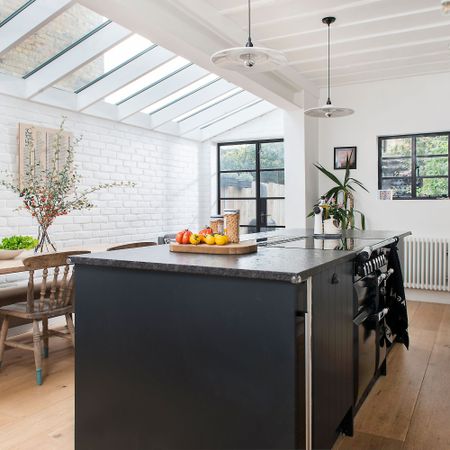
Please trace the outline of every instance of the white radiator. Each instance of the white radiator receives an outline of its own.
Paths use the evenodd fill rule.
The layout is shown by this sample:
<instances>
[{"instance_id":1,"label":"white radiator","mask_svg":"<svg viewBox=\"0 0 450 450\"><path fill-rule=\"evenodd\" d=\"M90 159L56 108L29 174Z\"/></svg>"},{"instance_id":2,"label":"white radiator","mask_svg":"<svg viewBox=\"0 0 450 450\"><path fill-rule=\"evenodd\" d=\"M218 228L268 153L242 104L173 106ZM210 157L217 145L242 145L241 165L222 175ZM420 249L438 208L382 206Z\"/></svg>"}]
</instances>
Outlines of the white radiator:
<instances>
[{"instance_id":1,"label":"white radiator","mask_svg":"<svg viewBox=\"0 0 450 450\"><path fill-rule=\"evenodd\" d=\"M442 238L429 238L409 237L404 240L404 280L406 288L430 290L443 291L450 291L449 282L450 269L448 260L449 240Z\"/></svg>"}]
</instances>

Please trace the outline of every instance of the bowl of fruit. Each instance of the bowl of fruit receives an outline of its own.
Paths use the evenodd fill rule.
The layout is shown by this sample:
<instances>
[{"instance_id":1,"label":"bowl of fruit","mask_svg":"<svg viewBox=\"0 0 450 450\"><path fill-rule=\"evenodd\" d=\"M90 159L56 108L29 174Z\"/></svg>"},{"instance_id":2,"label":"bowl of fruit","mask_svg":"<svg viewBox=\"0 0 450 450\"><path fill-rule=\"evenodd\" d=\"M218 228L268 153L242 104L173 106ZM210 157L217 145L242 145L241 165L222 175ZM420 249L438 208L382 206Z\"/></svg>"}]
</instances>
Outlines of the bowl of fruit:
<instances>
[{"instance_id":1,"label":"bowl of fruit","mask_svg":"<svg viewBox=\"0 0 450 450\"><path fill-rule=\"evenodd\" d=\"M193 233L188 229L183 230L177 233L175 241L179 244L184 245L203 245L201 244L210 245L227 245L229 241L227 236L223 234L214 233L210 227L206 227L197 233Z\"/></svg>"},{"instance_id":2,"label":"bowl of fruit","mask_svg":"<svg viewBox=\"0 0 450 450\"><path fill-rule=\"evenodd\" d=\"M0 245L0 260L6 260L13 259L20 255L23 251L28 250L34 249L38 243L38 240L30 236L24 236L16 235L9 237L5 237L1 240Z\"/></svg>"}]
</instances>

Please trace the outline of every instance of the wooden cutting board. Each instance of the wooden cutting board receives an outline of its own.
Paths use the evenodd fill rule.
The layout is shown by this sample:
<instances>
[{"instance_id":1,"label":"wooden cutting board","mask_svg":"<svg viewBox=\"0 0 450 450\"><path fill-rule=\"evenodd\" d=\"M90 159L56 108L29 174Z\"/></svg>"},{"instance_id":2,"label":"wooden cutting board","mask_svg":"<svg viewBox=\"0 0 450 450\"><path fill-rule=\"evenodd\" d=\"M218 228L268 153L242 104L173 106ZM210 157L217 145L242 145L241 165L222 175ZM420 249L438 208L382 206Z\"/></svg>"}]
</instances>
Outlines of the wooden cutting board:
<instances>
[{"instance_id":1,"label":"wooden cutting board","mask_svg":"<svg viewBox=\"0 0 450 450\"><path fill-rule=\"evenodd\" d=\"M205 244L193 245L189 244L185 245L174 242L170 243L170 251L175 252L187 253L208 254L212 254L235 255L239 255L257 252L257 245L255 241L247 241L236 244L216 245L209 245Z\"/></svg>"}]
</instances>

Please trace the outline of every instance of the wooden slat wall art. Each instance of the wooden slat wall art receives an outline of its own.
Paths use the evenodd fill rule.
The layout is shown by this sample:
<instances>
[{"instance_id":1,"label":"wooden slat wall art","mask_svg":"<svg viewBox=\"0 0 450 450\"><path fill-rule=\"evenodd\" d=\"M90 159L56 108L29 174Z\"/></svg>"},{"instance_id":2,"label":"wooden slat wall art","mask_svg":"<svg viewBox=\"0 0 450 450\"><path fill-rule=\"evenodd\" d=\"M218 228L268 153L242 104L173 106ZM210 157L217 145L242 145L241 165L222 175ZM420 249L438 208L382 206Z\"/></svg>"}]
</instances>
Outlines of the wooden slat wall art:
<instances>
[{"instance_id":1,"label":"wooden slat wall art","mask_svg":"<svg viewBox=\"0 0 450 450\"><path fill-rule=\"evenodd\" d=\"M25 171L28 163L33 164L39 162L39 166L42 171L46 170L51 164L54 153L54 143L59 130L37 126L30 124L19 123L19 134L18 138L19 144L19 180L20 188L24 187ZM70 144L73 143L73 133L63 131L62 148L58 161L58 166L61 167L64 163L67 157L67 150ZM34 142L34 148L27 148L27 139L31 137Z\"/></svg>"}]
</instances>

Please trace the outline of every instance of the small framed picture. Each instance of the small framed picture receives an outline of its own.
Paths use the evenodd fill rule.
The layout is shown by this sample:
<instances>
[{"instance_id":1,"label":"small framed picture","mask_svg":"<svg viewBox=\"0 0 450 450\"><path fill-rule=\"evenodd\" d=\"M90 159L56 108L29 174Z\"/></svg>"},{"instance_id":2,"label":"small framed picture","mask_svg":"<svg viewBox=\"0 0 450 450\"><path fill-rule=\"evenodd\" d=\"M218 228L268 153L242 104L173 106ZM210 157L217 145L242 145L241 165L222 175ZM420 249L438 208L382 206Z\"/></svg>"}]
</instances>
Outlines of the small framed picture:
<instances>
[{"instance_id":1,"label":"small framed picture","mask_svg":"<svg viewBox=\"0 0 450 450\"><path fill-rule=\"evenodd\" d=\"M377 196L378 200L393 200L393 197L394 191L389 189L384 189L386 190L378 190L378 192Z\"/></svg>"},{"instance_id":2,"label":"small framed picture","mask_svg":"<svg viewBox=\"0 0 450 450\"><path fill-rule=\"evenodd\" d=\"M357 151L357 147L334 147L334 169L345 169L348 158L350 161L350 169L356 169Z\"/></svg>"}]
</instances>

